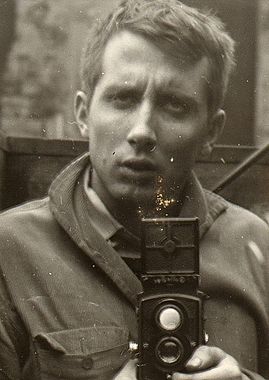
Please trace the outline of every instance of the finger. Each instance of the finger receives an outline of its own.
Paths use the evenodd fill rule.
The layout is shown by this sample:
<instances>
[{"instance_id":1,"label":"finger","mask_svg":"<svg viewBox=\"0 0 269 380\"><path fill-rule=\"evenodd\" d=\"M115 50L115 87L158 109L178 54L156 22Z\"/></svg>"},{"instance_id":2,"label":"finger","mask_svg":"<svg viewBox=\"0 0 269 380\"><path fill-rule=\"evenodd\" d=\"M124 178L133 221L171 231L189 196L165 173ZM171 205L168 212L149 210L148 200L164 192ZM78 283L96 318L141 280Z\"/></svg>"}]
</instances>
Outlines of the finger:
<instances>
[{"instance_id":1,"label":"finger","mask_svg":"<svg viewBox=\"0 0 269 380\"><path fill-rule=\"evenodd\" d=\"M172 376L172 380L229 380L242 380L242 373L239 367L235 364L236 362L227 358L219 366L209 369L205 371L189 374L185 373L174 373Z\"/></svg>"},{"instance_id":2,"label":"finger","mask_svg":"<svg viewBox=\"0 0 269 380\"><path fill-rule=\"evenodd\" d=\"M209 370L192 374L174 373L172 376L172 380L225 380L242 380L242 374L239 369L237 369L231 368L230 370L226 367L225 371L221 368L215 368Z\"/></svg>"},{"instance_id":3,"label":"finger","mask_svg":"<svg viewBox=\"0 0 269 380\"><path fill-rule=\"evenodd\" d=\"M129 360L126 364L113 379L114 380L127 380L125 379L132 380L136 380L136 364L137 360Z\"/></svg>"},{"instance_id":4,"label":"finger","mask_svg":"<svg viewBox=\"0 0 269 380\"><path fill-rule=\"evenodd\" d=\"M218 363L226 357L226 354L220 349L215 347L205 346L200 346L200 347L196 349L192 356L189 360L186 365L186 370L189 372L194 372L200 370L205 370L218 365Z\"/></svg>"}]
</instances>

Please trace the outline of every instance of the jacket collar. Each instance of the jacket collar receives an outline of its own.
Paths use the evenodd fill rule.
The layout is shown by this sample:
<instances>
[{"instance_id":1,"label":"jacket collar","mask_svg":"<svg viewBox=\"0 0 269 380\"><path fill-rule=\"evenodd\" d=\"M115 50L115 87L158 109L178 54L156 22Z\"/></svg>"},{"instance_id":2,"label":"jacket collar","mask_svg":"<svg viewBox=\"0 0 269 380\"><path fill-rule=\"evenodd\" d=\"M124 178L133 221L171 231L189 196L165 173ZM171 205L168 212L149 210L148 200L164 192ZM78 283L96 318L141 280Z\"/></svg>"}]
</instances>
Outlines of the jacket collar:
<instances>
[{"instance_id":1,"label":"jacket collar","mask_svg":"<svg viewBox=\"0 0 269 380\"><path fill-rule=\"evenodd\" d=\"M199 218L199 226L200 240L210 228L219 215L225 211L228 206L228 202L221 197L207 190L203 189L194 172L191 173L190 179L186 187L185 192L185 198L179 217L184 217L186 218L195 216Z\"/></svg>"},{"instance_id":2,"label":"jacket collar","mask_svg":"<svg viewBox=\"0 0 269 380\"><path fill-rule=\"evenodd\" d=\"M59 174L53 182L49 190L50 204L50 208L56 219L69 235L76 243L109 277L126 297L135 305L137 300L137 294L141 292L141 285L137 278L123 261L118 254L95 229L91 224L90 220L87 216L87 197L83 188L83 174L84 170L90 163L89 154L87 153L75 160ZM179 217L189 217L198 216L200 223L200 237L202 237L220 214L226 210L227 206L227 202L220 197L209 192L204 191L201 186L193 172L186 188L185 200Z\"/></svg>"},{"instance_id":3,"label":"jacket collar","mask_svg":"<svg viewBox=\"0 0 269 380\"><path fill-rule=\"evenodd\" d=\"M105 205L99 197L97 193L92 189L90 182L90 165L85 171L83 181L83 185L85 193L87 197L86 202L89 210L90 216L92 223L98 232L102 235L105 240L111 239L118 231L123 230L123 226L118 222L108 210Z\"/></svg>"},{"instance_id":4,"label":"jacket collar","mask_svg":"<svg viewBox=\"0 0 269 380\"><path fill-rule=\"evenodd\" d=\"M141 293L142 289L141 283L135 275L117 253L94 228L91 224L90 218L88 218L87 209L86 195L83 188L83 174L84 170L89 164L89 155L85 154L73 162L59 174L53 182L49 190L50 204L50 208L55 218L68 234L75 242L91 259L99 268L103 270L110 279L134 306L137 304L137 294Z\"/></svg>"},{"instance_id":5,"label":"jacket collar","mask_svg":"<svg viewBox=\"0 0 269 380\"><path fill-rule=\"evenodd\" d=\"M198 217L199 220L200 236L201 238L214 221L217 216L227 208L226 202L221 198L211 193L204 190L193 172L192 173L185 189L185 198L179 215L177 216L183 218ZM107 240L111 239L120 229L122 232L126 231L122 225L110 214L106 207L96 193L89 185L89 178L90 166L88 171L86 169L83 179L83 184L87 198L87 203L89 207L89 211L91 215L91 219L98 232Z\"/></svg>"}]
</instances>

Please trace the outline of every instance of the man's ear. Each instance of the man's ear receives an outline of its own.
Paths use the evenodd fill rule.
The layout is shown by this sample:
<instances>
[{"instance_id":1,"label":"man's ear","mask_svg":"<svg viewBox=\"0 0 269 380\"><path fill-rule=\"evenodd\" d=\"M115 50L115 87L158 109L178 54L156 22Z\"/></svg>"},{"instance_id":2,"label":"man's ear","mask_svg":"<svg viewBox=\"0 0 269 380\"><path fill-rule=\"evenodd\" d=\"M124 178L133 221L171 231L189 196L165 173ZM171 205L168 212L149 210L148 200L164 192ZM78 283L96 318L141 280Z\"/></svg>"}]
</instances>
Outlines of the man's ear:
<instances>
[{"instance_id":1,"label":"man's ear","mask_svg":"<svg viewBox=\"0 0 269 380\"><path fill-rule=\"evenodd\" d=\"M83 138L84 137L88 138L88 119L87 121L88 115L88 99L86 94L82 91L77 91L75 98L74 106L74 110L75 118L81 134Z\"/></svg>"},{"instance_id":2,"label":"man's ear","mask_svg":"<svg viewBox=\"0 0 269 380\"><path fill-rule=\"evenodd\" d=\"M221 134L223 130L224 124L225 126L226 116L225 111L221 109L218 109L211 117L208 124L208 133L203 144L202 143L201 154L203 156L209 156L211 153L216 142Z\"/></svg>"}]
</instances>

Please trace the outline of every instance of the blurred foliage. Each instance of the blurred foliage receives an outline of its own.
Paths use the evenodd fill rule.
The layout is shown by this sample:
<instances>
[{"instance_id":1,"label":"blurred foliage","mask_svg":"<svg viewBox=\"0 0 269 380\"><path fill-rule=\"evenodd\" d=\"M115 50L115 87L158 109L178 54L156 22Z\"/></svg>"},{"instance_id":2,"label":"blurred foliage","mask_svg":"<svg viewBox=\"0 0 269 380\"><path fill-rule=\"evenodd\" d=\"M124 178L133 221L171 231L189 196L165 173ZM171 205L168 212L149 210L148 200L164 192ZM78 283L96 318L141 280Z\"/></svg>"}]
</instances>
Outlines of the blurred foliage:
<instances>
[{"instance_id":1,"label":"blurred foliage","mask_svg":"<svg viewBox=\"0 0 269 380\"><path fill-rule=\"evenodd\" d=\"M16 13L15 0L0 0L0 73L3 71L7 56L7 54L9 51L15 38L15 23Z\"/></svg>"},{"instance_id":2,"label":"blurred foliage","mask_svg":"<svg viewBox=\"0 0 269 380\"><path fill-rule=\"evenodd\" d=\"M3 74L5 70L6 65L9 52L15 39L15 31L16 11L16 7L15 0L0 0L0 128L2 123L2 104L1 100L3 91Z\"/></svg>"},{"instance_id":3,"label":"blurred foliage","mask_svg":"<svg viewBox=\"0 0 269 380\"><path fill-rule=\"evenodd\" d=\"M267 0L260 0L261 14L261 26L264 31L269 31L269 1Z\"/></svg>"},{"instance_id":4,"label":"blurred foliage","mask_svg":"<svg viewBox=\"0 0 269 380\"><path fill-rule=\"evenodd\" d=\"M28 28L32 29L31 34L34 38L39 46L34 49L34 40L32 50L25 49L25 54L18 53L17 58L20 67L16 72L20 75L16 78L21 82L21 94L29 98L29 117L42 119L50 117L59 112L62 112L62 108L67 90L65 84L67 75L66 70L62 62L61 53L68 41L68 33L62 27L58 25L56 17L52 18L50 17L53 12L53 8L52 4L45 0L38 0L33 3L29 2L25 7L22 20L22 24L27 25Z\"/></svg>"},{"instance_id":5,"label":"blurred foliage","mask_svg":"<svg viewBox=\"0 0 269 380\"><path fill-rule=\"evenodd\" d=\"M41 122L43 126L48 118L52 124L52 119L62 115L62 120L65 124L62 128L67 128L72 121L73 98L75 90L78 85L79 59L86 32L94 19L98 19L114 5L118 0L58 0L17 0L17 31L16 40L11 52L9 59L8 69L5 74L3 107L5 112L6 124L9 129L28 128L29 121ZM38 124L35 131L38 135ZM18 128L16 122L20 124ZM70 135L67 131L66 136Z\"/></svg>"}]
</instances>

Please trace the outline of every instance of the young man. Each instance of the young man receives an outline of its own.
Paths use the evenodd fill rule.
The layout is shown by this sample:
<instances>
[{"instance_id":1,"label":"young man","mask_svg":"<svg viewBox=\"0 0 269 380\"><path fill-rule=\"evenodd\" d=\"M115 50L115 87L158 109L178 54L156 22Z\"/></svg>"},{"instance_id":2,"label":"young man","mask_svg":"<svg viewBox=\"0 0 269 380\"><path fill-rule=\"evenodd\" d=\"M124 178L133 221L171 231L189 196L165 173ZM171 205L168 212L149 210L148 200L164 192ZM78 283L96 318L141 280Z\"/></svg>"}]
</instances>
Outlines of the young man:
<instances>
[{"instance_id":1,"label":"young man","mask_svg":"<svg viewBox=\"0 0 269 380\"><path fill-rule=\"evenodd\" d=\"M79 158L63 171L51 185L48 198L32 202L1 214L1 263L0 379L136 379L135 362L129 358L128 341L137 339L135 307L141 285L137 276L139 259L140 225L142 216L157 217L200 217L201 289L211 297L205 303L206 329L209 335L208 345L197 348L186 366L187 373L173 372L172 379L195 380L258 378L269 375L268 268L269 233L266 224L250 213L202 189L192 170L199 154L209 154L224 125L225 114L221 107L233 61L233 42L218 19L188 7L175 0L127 0L95 30L85 51L82 73L82 89L76 96L76 117L83 135L89 136L89 153Z\"/></svg>"}]
</instances>

